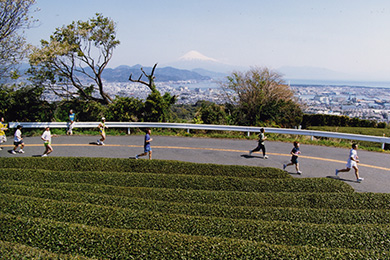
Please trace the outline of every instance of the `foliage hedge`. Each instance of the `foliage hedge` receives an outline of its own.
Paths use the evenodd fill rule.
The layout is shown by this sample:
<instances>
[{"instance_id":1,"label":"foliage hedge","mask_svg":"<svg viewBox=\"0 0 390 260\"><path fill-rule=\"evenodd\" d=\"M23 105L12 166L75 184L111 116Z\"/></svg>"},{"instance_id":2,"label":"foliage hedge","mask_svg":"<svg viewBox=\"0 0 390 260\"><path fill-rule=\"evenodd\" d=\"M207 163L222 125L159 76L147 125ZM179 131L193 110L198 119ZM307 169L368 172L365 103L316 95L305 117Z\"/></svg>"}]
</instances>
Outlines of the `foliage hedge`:
<instances>
[{"instance_id":1,"label":"foliage hedge","mask_svg":"<svg viewBox=\"0 0 390 260\"><path fill-rule=\"evenodd\" d=\"M43 259L251 259L259 258L278 259L389 259L390 233L390 194L355 193L350 186L338 180L328 178L302 179L293 178L277 169L252 167L205 165L180 162L90 158L0 158L0 254L15 258L36 255Z\"/></svg>"},{"instance_id":2,"label":"foliage hedge","mask_svg":"<svg viewBox=\"0 0 390 260\"><path fill-rule=\"evenodd\" d=\"M132 187L118 187L107 185L83 184L43 183L33 183L29 182L21 183L15 183L7 181L1 181L0 192L26 196L30 196L80 202L95 203L107 203L107 205L115 205L121 207L127 203L131 203L132 199L145 199L169 202L188 203L215 204L225 206L273 207L313 208L322 209L360 209L365 210L388 209L390 204L390 194L360 193L318 193L314 192L290 193L257 193L226 191L191 190L175 189Z\"/></svg>"},{"instance_id":3,"label":"foliage hedge","mask_svg":"<svg viewBox=\"0 0 390 260\"><path fill-rule=\"evenodd\" d=\"M237 191L258 192L303 192L335 192L339 191L342 192L346 190L348 186L341 182L338 182L332 179L297 179L293 178L277 179L262 179L244 178L217 176L181 175L154 174L142 173L123 173L91 172L54 171L48 170L8 169L0 169L1 178L5 178L9 180L44 182L88 183L109 185L127 187L144 187L167 188L173 188L191 190L193 189Z\"/></svg>"},{"instance_id":4,"label":"foliage hedge","mask_svg":"<svg viewBox=\"0 0 390 260\"><path fill-rule=\"evenodd\" d=\"M3 213L26 216L32 218L42 217L62 222L69 222L94 226L112 228L168 231L191 235L210 236L221 236L240 239L246 239L274 244L297 245L305 245L333 247L354 248L359 245L368 248L385 250L390 242L385 235L390 229L388 225L389 219L385 220L383 225L367 225L369 218L365 220L365 225L335 224L326 223L320 224L308 223L302 220L293 222L272 220L272 221L245 219L237 219L230 217L223 217L195 216L184 214L161 213L153 211L118 208L81 203L66 203L59 201L26 198L26 197L5 196L0 201ZM347 240L343 237L339 237L340 233L351 238ZM337 236L331 240L326 238L330 236ZM367 242L364 237L371 237ZM316 237L312 239L313 231ZM328 211L331 216L333 213Z\"/></svg>"},{"instance_id":5,"label":"foliage hedge","mask_svg":"<svg viewBox=\"0 0 390 260\"><path fill-rule=\"evenodd\" d=\"M307 128L311 126L323 126L354 127L366 127L375 128L379 127L382 128L386 127L386 123L382 123L378 124L378 122L374 120L361 119L357 118L351 118L347 116L343 115L342 116L336 115L313 114L304 114L301 124L303 128Z\"/></svg>"},{"instance_id":6,"label":"foliage hedge","mask_svg":"<svg viewBox=\"0 0 390 260\"><path fill-rule=\"evenodd\" d=\"M368 223L375 224L390 224L390 213L387 208L371 210L308 208L303 208L276 207L232 206L227 206L216 204L210 204L174 202L159 201L137 198L128 198L124 199L120 197L114 198L106 196L96 196L95 194L73 193L64 190L60 196L56 196L53 200L52 196L44 196L36 190L31 190L30 196L16 195L15 194L23 194L23 188L19 189L14 189L8 189L9 194L1 193L4 198L0 198L0 205L5 208L10 203L16 204L15 208L30 202L38 204L47 203L52 203L54 204L58 202L77 206L79 205L102 206L109 205L117 210L118 208L174 214L184 214L194 216L221 217L235 219L249 219L271 221L300 222L318 224L364 224ZM70 195L73 195L73 199Z\"/></svg>"},{"instance_id":7,"label":"foliage hedge","mask_svg":"<svg viewBox=\"0 0 390 260\"><path fill-rule=\"evenodd\" d=\"M2 168L37 169L49 169L55 171L82 171L87 172L91 171L114 172L137 172L150 173L173 174L200 175L225 176L240 177L263 178L292 178L286 172L279 169L268 167L236 166L209 164L198 164L186 162L159 160L133 160L118 158L95 158L73 157L51 157L49 158L0 158L0 164Z\"/></svg>"},{"instance_id":8,"label":"foliage hedge","mask_svg":"<svg viewBox=\"0 0 390 260\"><path fill-rule=\"evenodd\" d=\"M6 214L0 214L0 239L7 239L12 242L25 243L32 247L37 247L63 254L77 254L89 257L111 259L184 259L253 259L263 256L272 259L310 258L315 259L333 258L346 259L356 258L365 259L381 259L389 256L388 251L347 249L339 248L319 248L308 246L271 245L266 243L247 240L230 239L223 237L193 236L165 231L110 229L99 227L60 222L39 218L29 218Z\"/></svg>"},{"instance_id":9,"label":"foliage hedge","mask_svg":"<svg viewBox=\"0 0 390 260\"><path fill-rule=\"evenodd\" d=\"M42 250L32 247L26 246L22 244L16 243L12 243L0 240L0 253L1 259L51 259L55 260L56 259L61 260L59 259L66 260L83 260L92 259L94 258L89 258L81 256L76 255L64 254L58 254L52 253L46 250Z\"/></svg>"}]
</instances>

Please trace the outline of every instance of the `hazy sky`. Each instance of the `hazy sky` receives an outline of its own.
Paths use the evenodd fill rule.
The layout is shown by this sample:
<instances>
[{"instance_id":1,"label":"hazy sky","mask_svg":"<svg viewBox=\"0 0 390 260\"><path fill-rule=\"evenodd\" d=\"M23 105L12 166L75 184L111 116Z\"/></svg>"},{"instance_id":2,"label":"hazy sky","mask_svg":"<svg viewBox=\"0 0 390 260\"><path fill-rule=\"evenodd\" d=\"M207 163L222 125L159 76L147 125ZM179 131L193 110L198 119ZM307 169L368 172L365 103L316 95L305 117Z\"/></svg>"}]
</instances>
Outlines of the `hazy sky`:
<instances>
[{"instance_id":1,"label":"hazy sky","mask_svg":"<svg viewBox=\"0 0 390 260\"><path fill-rule=\"evenodd\" d=\"M40 25L27 31L27 38L30 43L38 46L40 39L48 39L56 28L78 20L88 20L97 12L113 19L117 24L117 38L122 42L116 50L109 67L140 64L150 66L157 62L161 64L174 61L189 51L194 50L225 63L243 66L264 66L275 69L285 66L312 66L363 76L371 80L390 80L390 0L384 0L209 0L43 0L38 0L35 6L41 10L33 15L40 20Z\"/></svg>"}]
</instances>

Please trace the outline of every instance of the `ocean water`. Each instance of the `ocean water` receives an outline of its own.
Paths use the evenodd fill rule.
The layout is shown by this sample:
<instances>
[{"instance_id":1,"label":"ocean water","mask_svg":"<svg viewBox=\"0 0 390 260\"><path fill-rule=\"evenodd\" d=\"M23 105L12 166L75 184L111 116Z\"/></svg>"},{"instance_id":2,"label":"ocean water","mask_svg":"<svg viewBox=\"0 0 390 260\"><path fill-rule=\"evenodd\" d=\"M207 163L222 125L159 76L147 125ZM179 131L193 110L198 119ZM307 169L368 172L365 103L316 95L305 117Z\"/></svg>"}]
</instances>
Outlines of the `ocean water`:
<instances>
[{"instance_id":1,"label":"ocean water","mask_svg":"<svg viewBox=\"0 0 390 260\"><path fill-rule=\"evenodd\" d=\"M286 79L284 83L292 85L319 86L343 86L356 87L379 88L390 88L390 81L386 82L387 81L356 81L334 80L310 80L290 79ZM199 88L204 90L211 88L220 88L220 82L211 80L209 81L204 81L188 83L176 83L171 86L176 87L187 87L191 89Z\"/></svg>"},{"instance_id":2,"label":"ocean water","mask_svg":"<svg viewBox=\"0 0 390 260\"><path fill-rule=\"evenodd\" d=\"M310 80L292 79L288 79L287 78L286 83L292 85L308 85L329 86L340 86L359 87L380 88L390 88L390 81L357 81L335 80Z\"/></svg>"}]
</instances>

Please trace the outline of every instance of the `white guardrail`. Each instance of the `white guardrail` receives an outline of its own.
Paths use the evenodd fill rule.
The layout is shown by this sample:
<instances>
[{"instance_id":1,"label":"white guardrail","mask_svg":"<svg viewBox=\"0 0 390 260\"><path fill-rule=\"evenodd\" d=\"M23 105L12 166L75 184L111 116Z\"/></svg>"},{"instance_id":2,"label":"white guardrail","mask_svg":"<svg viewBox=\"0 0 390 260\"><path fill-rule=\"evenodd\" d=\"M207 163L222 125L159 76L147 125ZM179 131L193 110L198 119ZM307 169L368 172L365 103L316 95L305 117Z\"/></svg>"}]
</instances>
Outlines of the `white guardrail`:
<instances>
[{"instance_id":1,"label":"white guardrail","mask_svg":"<svg viewBox=\"0 0 390 260\"><path fill-rule=\"evenodd\" d=\"M248 135L252 132L259 132L260 127L235 126L221 125L197 124L169 123L138 122L106 122L106 126L110 128L127 128L129 135L131 128L163 128L186 129L188 133L191 130L205 130L228 131L233 131L246 132ZM388 137L372 136L353 134L331 132L310 130L276 128L275 128L264 127L265 131L269 133L287 134L296 135L304 135L314 137L323 137L354 140L359 141L364 141L382 143L382 148L383 150L386 144L390 144L390 138ZM25 128L39 128L43 129L47 126L54 128L68 128L68 122L9 122L9 128L15 128L19 125L21 125ZM99 122L75 122L74 128L97 128Z\"/></svg>"}]
</instances>

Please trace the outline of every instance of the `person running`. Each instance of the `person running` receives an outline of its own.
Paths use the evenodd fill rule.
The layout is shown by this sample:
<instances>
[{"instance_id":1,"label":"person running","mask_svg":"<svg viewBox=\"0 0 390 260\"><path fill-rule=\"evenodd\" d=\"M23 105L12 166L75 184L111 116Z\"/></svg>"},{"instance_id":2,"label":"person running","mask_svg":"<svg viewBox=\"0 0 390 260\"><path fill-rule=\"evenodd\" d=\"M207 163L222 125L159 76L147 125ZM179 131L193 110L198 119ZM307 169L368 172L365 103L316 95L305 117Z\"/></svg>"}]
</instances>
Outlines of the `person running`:
<instances>
[{"instance_id":1,"label":"person running","mask_svg":"<svg viewBox=\"0 0 390 260\"><path fill-rule=\"evenodd\" d=\"M335 171L335 175L338 176L340 172L349 172L351 169L352 167L355 171L355 175L358 183L364 180L364 178L359 177L359 170L357 165L359 162L359 158L357 154L358 145L354 143L353 145L352 143L352 147L350 150L349 157L345 169L336 169Z\"/></svg>"},{"instance_id":2,"label":"person running","mask_svg":"<svg viewBox=\"0 0 390 260\"><path fill-rule=\"evenodd\" d=\"M73 135L73 131L75 119L75 114L72 109L69 112L69 122L68 129L66 134L69 135Z\"/></svg>"},{"instance_id":3,"label":"person running","mask_svg":"<svg viewBox=\"0 0 390 260\"><path fill-rule=\"evenodd\" d=\"M151 131L152 130L148 129L146 131L144 142L144 153L140 154L135 156L135 159L137 159L141 156L145 156L145 155L149 154L149 160L153 159L152 158L152 151L150 142L151 142L154 140L150 137Z\"/></svg>"},{"instance_id":4,"label":"person running","mask_svg":"<svg viewBox=\"0 0 390 260\"><path fill-rule=\"evenodd\" d=\"M22 153L24 153L23 147L24 149L24 144L22 136L22 131L21 133L22 126L18 124L17 129L14 134L14 147L12 151L11 152L12 154L16 154L17 153L16 151L19 146L20 146L20 150L17 152Z\"/></svg>"},{"instance_id":5,"label":"person running","mask_svg":"<svg viewBox=\"0 0 390 260\"><path fill-rule=\"evenodd\" d=\"M250 155L254 152L256 152L262 150L263 155L263 159L268 159L268 156L266 154L266 150L264 142L267 138L264 133L265 133L265 129L263 128L260 129L258 145L255 149L249 151L249 155Z\"/></svg>"},{"instance_id":6,"label":"person running","mask_svg":"<svg viewBox=\"0 0 390 260\"><path fill-rule=\"evenodd\" d=\"M98 138L97 143L99 145L104 145L104 141L106 140L106 129L108 128L105 124L105 119L106 118L102 117L102 121L98 126L101 137L100 141Z\"/></svg>"},{"instance_id":7,"label":"person running","mask_svg":"<svg viewBox=\"0 0 390 260\"><path fill-rule=\"evenodd\" d=\"M7 129L8 131L7 124L4 123L4 117L1 117L0 122L0 144L7 141L6 135L5 132ZM1 150L2 150L1 146L0 149Z\"/></svg>"},{"instance_id":8,"label":"person running","mask_svg":"<svg viewBox=\"0 0 390 260\"><path fill-rule=\"evenodd\" d=\"M291 158L291 162L287 164L283 164L283 170L285 170L287 166L295 165L296 170L298 175L302 174L302 173L299 168L299 164L298 159L300 153L300 143L297 141L295 141L294 144L294 146L290 153L291 153L292 157Z\"/></svg>"},{"instance_id":9,"label":"person running","mask_svg":"<svg viewBox=\"0 0 390 260\"><path fill-rule=\"evenodd\" d=\"M43 157L45 157L52 152L53 152L53 149L51 145L51 139L52 137L56 137L58 135L52 135L50 131L50 127L48 125L40 138L44 141L45 150L42 156Z\"/></svg>"}]
</instances>

